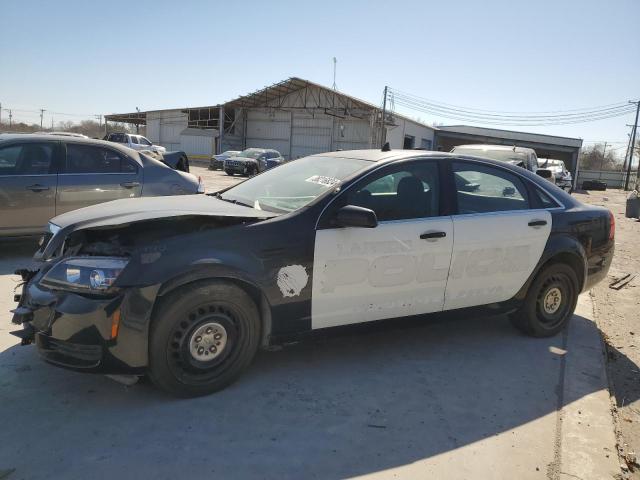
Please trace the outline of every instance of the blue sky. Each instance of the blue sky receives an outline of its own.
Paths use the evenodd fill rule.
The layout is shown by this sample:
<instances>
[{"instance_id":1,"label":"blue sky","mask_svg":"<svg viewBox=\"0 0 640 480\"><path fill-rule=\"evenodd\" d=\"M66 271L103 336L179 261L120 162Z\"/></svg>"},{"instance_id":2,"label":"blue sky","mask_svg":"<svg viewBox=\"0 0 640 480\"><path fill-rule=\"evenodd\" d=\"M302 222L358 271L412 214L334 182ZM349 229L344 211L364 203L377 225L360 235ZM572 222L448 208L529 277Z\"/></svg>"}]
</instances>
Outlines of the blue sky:
<instances>
[{"instance_id":1,"label":"blue sky","mask_svg":"<svg viewBox=\"0 0 640 480\"><path fill-rule=\"evenodd\" d=\"M438 101L467 107L509 111L546 111L598 106L640 97L640 0L549 0L333 1L312 2L262 1L162 1L110 2L4 0L0 8L0 101L5 108L93 114L216 104L294 75L332 86L332 56L338 57L338 89L379 105L385 85ZM624 147L631 116L578 125L537 127L511 127L515 129L617 142L616 147ZM429 123L456 124L460 121L404 111ZM35 121L39 114L14 111L15 118ZM55 120L77 120L81 117L55 115Z\"/></svg>"}]
</instances>

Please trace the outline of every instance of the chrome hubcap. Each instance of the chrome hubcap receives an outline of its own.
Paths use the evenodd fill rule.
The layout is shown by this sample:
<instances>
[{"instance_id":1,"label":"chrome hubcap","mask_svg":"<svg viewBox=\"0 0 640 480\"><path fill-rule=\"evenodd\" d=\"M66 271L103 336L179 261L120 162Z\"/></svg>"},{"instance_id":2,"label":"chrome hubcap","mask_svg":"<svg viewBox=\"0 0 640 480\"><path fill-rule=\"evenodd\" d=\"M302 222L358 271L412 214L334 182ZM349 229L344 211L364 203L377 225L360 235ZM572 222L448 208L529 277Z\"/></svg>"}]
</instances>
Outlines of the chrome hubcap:
<instances>
[{"instance_id":1,"label":"chrome hubcap","mask_svg":"<svg viewBox=\"0 0 640 480\"><path fill-rule=\"evenodd\" d=\"M562 294L559 288L555 287L550 289L545 296L543 302L543 306L545 313L549 314L553 314L557 312L560 307L562 299Z\"/></svg>"},{"instance_id":2,"label":"chrome hubcap","mask_svg":"<svg viewBox=\"0 0 640 480\"><path fill-rule=\"evenodd\" d=\"M194 331L189 341L189 348L191 356L196 360L203 362L214 360L224 349L228 338L226 329L220 324L216 322L208 322L203 324Z\"/></svg>"}]
</instances>

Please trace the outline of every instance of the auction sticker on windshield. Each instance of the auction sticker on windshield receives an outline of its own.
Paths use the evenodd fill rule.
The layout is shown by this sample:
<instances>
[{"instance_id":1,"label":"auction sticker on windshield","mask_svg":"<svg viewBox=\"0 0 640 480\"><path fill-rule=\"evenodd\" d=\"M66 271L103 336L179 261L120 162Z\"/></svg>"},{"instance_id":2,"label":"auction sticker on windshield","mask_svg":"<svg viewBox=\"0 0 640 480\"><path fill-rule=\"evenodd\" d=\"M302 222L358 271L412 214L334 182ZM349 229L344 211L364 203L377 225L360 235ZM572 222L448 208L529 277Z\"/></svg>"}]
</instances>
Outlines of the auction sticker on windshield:
<instances>
[{"instance_id":1,"label":"auction sticker on windshield","mask_svg":"<svg viewBox=\"0 0 640 480\"><path fill-rule=\"evenodd\" d=\"M339 183L340 181L339 179L332 177L325 176L319 175L314 175L304 180L307 182L314 183L328 187L331 187Z\"/></svg>"}]
</instances>

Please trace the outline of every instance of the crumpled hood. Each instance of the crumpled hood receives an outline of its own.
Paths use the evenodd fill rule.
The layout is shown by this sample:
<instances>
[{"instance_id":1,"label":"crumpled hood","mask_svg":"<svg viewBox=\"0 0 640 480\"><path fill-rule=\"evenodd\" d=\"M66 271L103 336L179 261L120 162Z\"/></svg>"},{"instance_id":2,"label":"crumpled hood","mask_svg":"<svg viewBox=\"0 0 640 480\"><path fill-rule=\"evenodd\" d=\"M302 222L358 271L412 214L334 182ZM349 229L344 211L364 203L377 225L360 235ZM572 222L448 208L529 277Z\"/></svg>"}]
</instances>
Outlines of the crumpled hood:
<instances>
[{"instance_id":1,"label":"crumpled hood","mask_svg":"<svg viewBox=\"0 0 640 480\"><path fill-rule=\"evenodd\" d=\"M173 196L147 197L117 200L91 206L68 212L53 218L50 222L64 229L74 225L84 228L117 225L146 220L182 216L214 216L256 218L262 219L276 217L277 213L260 210L232 203L207 195L177 195Z\"/></svg>"},{"instance_id":2,"label":"crumpled hood","mask_svg":"<svg viewBox=\"0 0 640 480\"><path fill-rule=\"evenodd\" d=\"M266 219L275 217L280 214L256 209L221 200L213 196L205 195L178 195L170 196L148 197L116 200L91 206L68 212L53 218L50 222L60 228L39 257L49 258L64 241L67 236L76 230L124 225L136 222L165 218L189 216L230 217L252 219Z\"/></svg>"}]
</instances>

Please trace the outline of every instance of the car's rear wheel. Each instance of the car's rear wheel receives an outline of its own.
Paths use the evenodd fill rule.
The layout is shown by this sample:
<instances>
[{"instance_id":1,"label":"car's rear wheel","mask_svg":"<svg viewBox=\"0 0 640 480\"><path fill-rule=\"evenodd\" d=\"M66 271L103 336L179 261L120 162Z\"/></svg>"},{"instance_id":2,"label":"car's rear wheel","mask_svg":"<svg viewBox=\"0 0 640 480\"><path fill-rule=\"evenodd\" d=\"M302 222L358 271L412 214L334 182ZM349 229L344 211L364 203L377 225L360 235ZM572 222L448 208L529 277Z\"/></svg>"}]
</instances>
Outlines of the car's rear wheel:
<instances>
[{"instance_id":1,"label":"car's rear wheel","mask_svg":"<svg viewBox=\"0 0 640 480\"><path fill-rule=\"evenodd\" d=\"M540 272L529 288L524 304L519 310L510 315L510 319L515 326L526 334L537 337L545 337L554 335L562 330L567 324L575 309L579 292L579 285L576 273L569 265L558 263L550 265Z\"/></svg>"},{"instance_id":2,"label":"car's rear wheel","mask_svg":"<svg viewBox=\"0 0 640 480\"><path fill-rule=\"evenodd\" d=\"M149 345L149 376L155 385L176 396L189 397L209 394L225 387L234 381L250 363L258 349L260 334L260 321L257 307L249 295L239 287L231 283L217 280L210 280L190 284L171 293L163 299L156 309L157 315L152 322Z\"/></svg>"}]
</instances>

